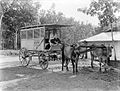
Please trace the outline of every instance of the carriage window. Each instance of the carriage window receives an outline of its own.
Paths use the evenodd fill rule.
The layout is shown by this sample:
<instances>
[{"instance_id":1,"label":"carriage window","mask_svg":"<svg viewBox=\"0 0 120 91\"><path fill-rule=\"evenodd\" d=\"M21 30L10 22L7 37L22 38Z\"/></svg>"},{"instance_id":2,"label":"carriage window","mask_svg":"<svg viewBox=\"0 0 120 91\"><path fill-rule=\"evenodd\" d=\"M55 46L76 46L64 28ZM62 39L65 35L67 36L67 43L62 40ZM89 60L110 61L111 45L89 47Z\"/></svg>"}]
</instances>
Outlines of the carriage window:
<instances>
[{"instance_id":1,"label":"carriage window","mask_svg":"<svg viewBox=\"0 0 120 91\"><path fill-rule=\"evenodd\" d=\"M45 35L45 29L43 28L39 29L41 30L41 37L44 37Z\"/></svg>"},{"instance_id":2,"label":"carriage window","mask_svg":"<svg viewBox=\"0 0 120 91\"><path fill-rule=\"evenodd\" d=\"M26 31L21 31L21 39L26 39Z\"/></svg>"},{"instance_id":3,"label":"carriage window","mask_svg":"<svg viewBox=\"0 0 120 91\"><path fill-rule=\"evenodd\" d=\"M27 38L29 39L33 38L33 30L28 30L27 33Z\"/></svg>"},{"instance_id":4,"label":"carriage window","mask_svg":"<svg viewBox=\"0 0 120 91\"><path fill-rule=\"evenodd\" d=\"M39 29L35 29L34 32L34 38L39 38L40 36L40 30Z\"/></svg>"}]
</instances>

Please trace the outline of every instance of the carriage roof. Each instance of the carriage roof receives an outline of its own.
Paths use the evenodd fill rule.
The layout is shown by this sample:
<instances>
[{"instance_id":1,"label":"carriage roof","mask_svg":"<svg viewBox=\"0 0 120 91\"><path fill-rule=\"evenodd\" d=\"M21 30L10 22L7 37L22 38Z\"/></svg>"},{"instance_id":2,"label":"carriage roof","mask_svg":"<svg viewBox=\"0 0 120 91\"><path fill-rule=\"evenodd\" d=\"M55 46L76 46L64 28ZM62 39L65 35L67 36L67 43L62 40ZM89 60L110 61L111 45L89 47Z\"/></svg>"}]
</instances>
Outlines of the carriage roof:
<instances>
[{"instance_id":1,"label":"carriage roof","mask_svg":"<svg viewBox=\"0 0 120 91\"><path fill-rule=\"evenodd\" d=\"M56 24L43 24L39 25L36 25L23 27L20 29L24 29L37 28L43 27L48 28L56 28L67 27L71 27L73 25L68 25Z\"/></svg>"}]
</instances>

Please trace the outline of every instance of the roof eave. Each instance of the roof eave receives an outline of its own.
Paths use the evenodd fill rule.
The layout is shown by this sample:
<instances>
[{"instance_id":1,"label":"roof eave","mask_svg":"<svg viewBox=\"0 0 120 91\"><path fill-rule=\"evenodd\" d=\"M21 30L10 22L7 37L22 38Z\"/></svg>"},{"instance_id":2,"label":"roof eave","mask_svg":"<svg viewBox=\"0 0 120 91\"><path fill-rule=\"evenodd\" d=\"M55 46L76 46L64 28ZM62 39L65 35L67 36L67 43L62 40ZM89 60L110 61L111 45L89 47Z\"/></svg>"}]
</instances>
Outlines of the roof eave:
<instances>
[{"instance_id":1,"label":"roof eave","mask_svg":"<svg viewBox=\"0 0 120 91\"><path fill-rule=\"evenodd\" d=\"M23 27L20 29L24 29L35 28L42 27L51 28L64 27L70 27L74 25L70 25L58 24L42 24L40 25L36 25Z\"/></svg>"}]
</instances>

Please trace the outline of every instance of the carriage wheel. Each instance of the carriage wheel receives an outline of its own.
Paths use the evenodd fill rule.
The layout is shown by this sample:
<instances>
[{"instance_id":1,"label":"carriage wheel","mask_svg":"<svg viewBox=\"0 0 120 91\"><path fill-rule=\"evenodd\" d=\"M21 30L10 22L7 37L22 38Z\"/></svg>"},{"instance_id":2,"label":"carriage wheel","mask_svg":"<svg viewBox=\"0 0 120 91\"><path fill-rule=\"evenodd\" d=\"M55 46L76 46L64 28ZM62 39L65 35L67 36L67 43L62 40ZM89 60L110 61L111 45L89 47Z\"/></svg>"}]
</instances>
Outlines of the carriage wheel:
<instances>
[{"instance_id":1,"label":"carriage wheel","mask_svg":"<svg viewBox=\"0 0 120 91\"><path fill-rule=\"evenodd\" d=\"M39 57L39 62L40 66L43 70L47 69L48 65L48 57L44 54L40 54Z\"/></svg>"},{"instance_id":2,"label":"carriage wheel","mask_svg":"<svg viewBox=\"0 0 120 91\"><path fill-rule=\"evenodd\" d=\"M22 48L19 52L19 59L23 67L24 66L25 67L29 65L31 57L30 54L26 48Z\"/></svg>"}]
</instances>

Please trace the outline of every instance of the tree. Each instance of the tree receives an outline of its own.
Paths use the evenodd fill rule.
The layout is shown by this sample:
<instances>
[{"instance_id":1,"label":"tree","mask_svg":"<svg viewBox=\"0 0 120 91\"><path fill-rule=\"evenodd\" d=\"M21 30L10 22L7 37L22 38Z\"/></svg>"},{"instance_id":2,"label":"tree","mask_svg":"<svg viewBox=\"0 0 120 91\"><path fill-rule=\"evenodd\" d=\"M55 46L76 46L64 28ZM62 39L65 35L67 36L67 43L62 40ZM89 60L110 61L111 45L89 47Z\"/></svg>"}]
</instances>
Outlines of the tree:
<instances>
[{"instance_id":1,"label":"tree","mask_svg":"<svg viewBox=\"0 0 120 91\"><path fill-rule=\"evenodd\" d=\"M86 8L82 9L83 8L78 8L78 11L82 12L88 15L88 14L92 16L93 16L97 15L98 19L99 19L101 28L104 28L105 26L109 26L109 25L117 20L116 16L115 18L115 13L118 12L119 12L120 8L120 3L119 2L115 2L112 0L99 0L97 1L92 1L89 7L90 8Z\"/></svg>"},{"instance_id":2,"label":"tree","mask_svg":"<svg viewBox=\"0 0 120 91\"><path fill-rule=\"evenodd\" d=\"M20 38L19 34L20 34L19 30L20 28L25 26L27 25L31 25L36 24L38 23L37 16L38 14L37 13L38 11L36 7L34 6L33 5L32 1L26 0L12 0L6 1L2 0L1 3L2 8L3 12L3 16L2 21L7 27L7 30L11 31L12 34L14 39L16 38L16 44L15 42L16 46L17 49L17 45L21 45L18 43L20 43L20 39L18 38ZM11 5L9 1L13 2L12 3ZM9 37L11 37L10 35Z\"/></svg>"},{"instance_id":3,"label":"tree","mask_svg":"<svg viewBox=\"0 0 120 91\"><path fill-rule=\"evenodd\" d=\"M4 12L8 10L7 8L11 5L10 4L11 4L9 0L8 0L6 4L1 3L3 2L1 0L0 3L0 40L1 38L0 43L1 49L3 49L3 40L2 33L3 35L2 31L3 33L2 29L3 31L2 27L3 23L2 20L4 16ZM6 8L2 6L6 5L4 6L6 6ZM5 0L5 2L6 2L6 1ZM9 5L8 3L9 2Z\"/></svg>"},{"instance_id":4,"label":"tree","mask_svg":"<svg viewBox=\"0 0 120 91\"><path fill-rule=\"evenodd\" d=\"M100 0L96 1L92 1L89 8L87 9L88 8L83 9L79 8L78 11L80 11L86 14L88 14L92 16L97 15L100 22L101 30L104 30L104 28L107 29L105 28L110 26L111 30L112 40L114 49L114 53L117 53L115 51L114 42L113 35L112 31L113 31L112 23L116 22L114 23L116 23L117 19L115 15L115 13L120 11L120 3L118 2L116 2L112 0ZM114 54L115 57L114 57L116 61L116 54Z\"/></svg>"},{"instance_id":5,"label":"tree","mask_svg":"<svg viewBox=\"0 0 120 91\"><path fill-rule=\"evenodd\" d=\"M92 32L93 28L92 25L88 24L80 23L74 20L74 18L70 17L72 18L69 18L65 17L63 13L59 12L57 13L52 9L53 10L49 9L51 10L41 10L39 15L40 15L39 17L41 24L55 24L53 23L58 24L66 24L73 25L73 26L68 28L64 28L62 31L62 41L64 41L66 43L71 44L77 42L78 42L78 40L88 37L89 37L91 36L93 31Z\"/></svg>"},{"instance_id":6,"label":"tree","mask_svg":"<svg viewBox=\"0 0 120 91\"><path fill-rule=\"evenodd\" d=\"M2 7L0 3L0 49L2 49L2 37L1 24L2 16L3 12L2 11Z\"/></svg>"}]
</instances>

